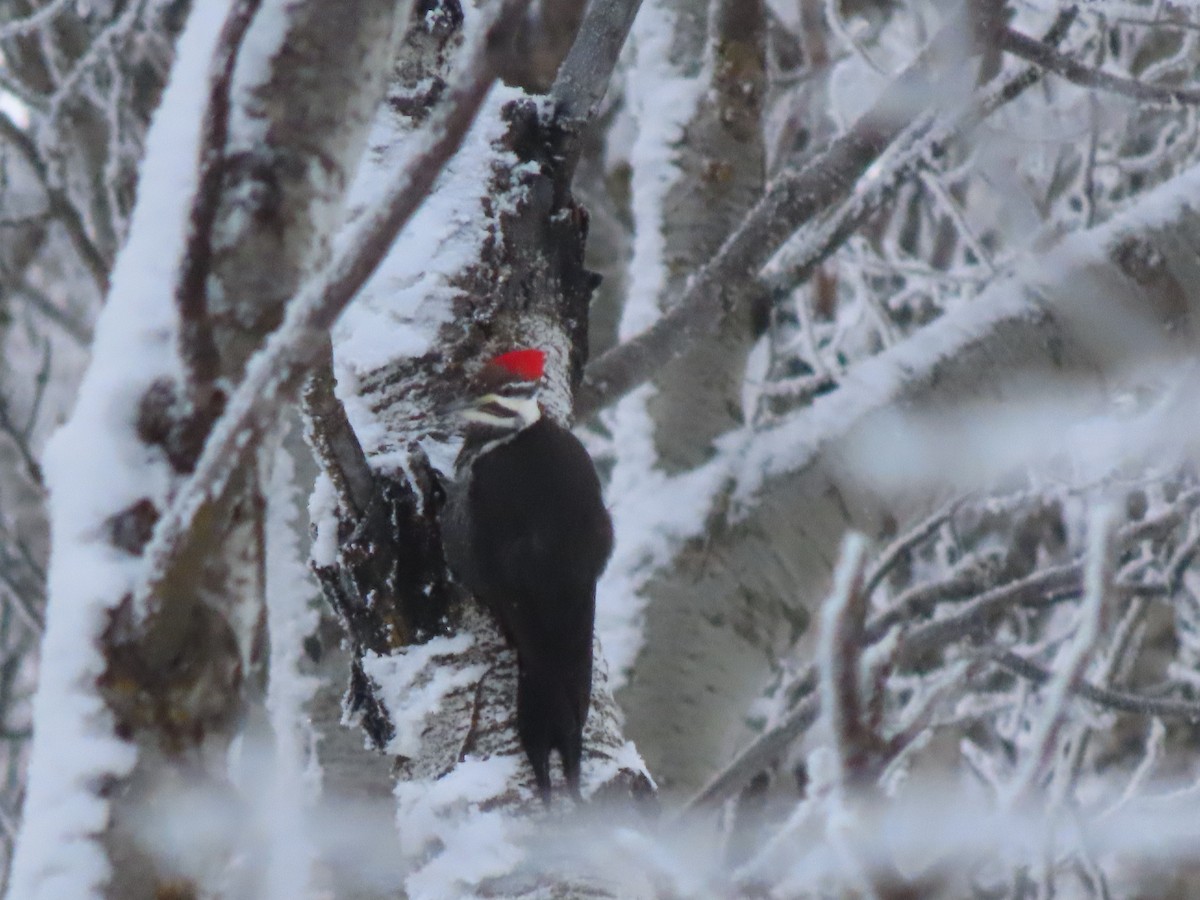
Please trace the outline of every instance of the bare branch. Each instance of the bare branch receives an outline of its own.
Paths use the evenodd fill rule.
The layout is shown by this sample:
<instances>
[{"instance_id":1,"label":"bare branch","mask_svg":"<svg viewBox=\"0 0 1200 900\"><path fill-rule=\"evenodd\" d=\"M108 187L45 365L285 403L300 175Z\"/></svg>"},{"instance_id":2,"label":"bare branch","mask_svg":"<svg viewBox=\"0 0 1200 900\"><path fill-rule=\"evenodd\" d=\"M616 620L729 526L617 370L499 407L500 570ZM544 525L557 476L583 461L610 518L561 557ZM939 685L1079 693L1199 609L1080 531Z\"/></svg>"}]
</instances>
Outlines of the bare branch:
<instances>
[{"instance_id":1,"label":"bare branch","mask_svg":"<svg viewBox=\"0 0 1200 900\"><path fill-rule=\"evenodd\" d=\"M175 299L180 315L180 354L188 370L187 386L197 407L207 407L212 384L219 374L220 362L207 307L207 295L213 248L213 229L222 196L221 183L224 177L231 102L230 91L235 63L245 35L261 4L261 0L238 0L232 8L219 36L209 77L208 100L199 152L197 181L189 216L187 242L175 290Z\"/></svg>"},{"instance_id":2,"label":"bare branch","mask_svg":"<svg viewBox=\"0 0 1200 900\"><path fill-rule=\"evenodd\" d=\"M1002 49L1038 65L1079 86L1096 88L1144 102L1172 106L1200 104L1200 88L1167 86L1146 83L1113 75L1079 63L1045 44L1009 28L999 31L997 38Z\"/></svg>"},{"instance_id":3,"label":"bare branch","mask_svg":"<svg viewBox=\"0 0 1200 900\"><path fill-rule=\"evenodd\" d=\"M1193 722L1200 722L1200 703L1188 701L1154 697L1116 690L1081 680L1072 689L1074 693L1102 707L1122 712L1165 718L1177 718ZM1040 686L1048 684L1056 675L1048 669L1009 650L996 649L982 651L981 655L1016 675Z\"/></svg>"},{"instance_id":4,"label":"bare branch","mask_svg":"<svg viewBox=\"0 0 1200 900\"><path fill-rule=\"evenodd\" d=\"M916 525L905 534L896 539L881 552L866 576L863 591L869 597L898 562L907 554L933 536L952 517L964 498L960 498Z\"/></svg>"},{"instance_id":5,"label":"bare branch","mask_svg":"<svg viewBox=\"0 0 1200 900\"><path fill-rule=\"evenodd\" d=\"M305 384L302 395L306 421L306 438L326 473L332 481L341 506L356 520L364 515L375 495L374 479L365 454L350 424L344 407L333 391L334 379L332 368L332 349L327 339L319 361Z\"/></svg>"},{"instance_id":6,"label":"bare branch","mask_svg":"<svg viewBox=\"0 0 1200 900\"><path fill-rule=\"evenodd\" d=\"M90 343L92 336L90 326L66 312L56 304L42 291L23 278L15 286L15 293L25 300L29 307L58 327L79 346L85 347Z\"/></svg>"},{"instance_id":7,"label":"bare branch","mask_svg":"<svg viewBox=\"0 0 1200 900\"><path fill-rule=\"evenodd\" d=\"M26 474L31 482L39 488L44 486L42 470L29 445L28 436L25 429L18 427L9 410L7 398L0 394L0 433L6 434L10 439L22 461Z\"/></svg>"},{"instance_id":8,"label":"bare branch","mask_svg":"<svg viewBox=\"0 0 1200 900\"><path fill-rule=\"evenodd\" d=\"M973 634L1010 608L1023 603L1039 601L1050 594L1077 589L1082 572L1082 564L1074 563L1050 568L990 590L969 602L957 613L913 629L904 639L901 660L906 662L963 637Z\"/></svg>"},{"instance_id":9,"label":"bare branch","mask_svg":"<svg viewBox=\"0 0 1200 900\"><path fill-rule=\"evenodd\" d=\"M808 667L803 680L795 689L800 696L791 708L778 723L764 732L744 749L684 805L683 812L706 806L718 804L732 797L756 775L776 763L792 744L815 723L820 711L815 667Z\"/></svg>"},{"instance_id":10,"label":"bare branch","mask_svg":"<svg viewBox=\"0 0 1200 900\"><path fill-rule=\"evenodd\" d=\"M550 93L557 115L566 123L587 121L592 117L603 98L616 63L642 0L593 0L588 5L576 39L562 64Z\"/></svg>"},{"instance_id":11,"label":"bare branch","mask_svg":"<svg viewBox=\"0 0 1200 900\"><path fill-rule=\"evenodd\" d=\"M18 152L34 172L45 192L51 213L63 226L80 259L91 275L100 293L106 293L108 287L109 263L88 235L81 215L64 190L52 185L46 165L30 137L12 121L8 114L0 110L0 136L6 139Z\"/></svg>"},{"instance_id":12,"label":"bare branch","mask_svg":"<svg viewBox=\"0 0 1200 900\"><path fill-rule=\"evenodd\" d=\"M34 635L40 636L44 631L45 626L44 615L39 606L44 604L44 596L39 595L40 604L35 602L28 587L16 583L14 578L7 569L8 565L8 560L0 560L0 579L8 589L8 594L12 607L17 613L19 618Z\"/></svg>"},{"instance_id":13,"label":"bare branch","mask_svg":"<svg viewBox=\"0 0 1200 900\"><path fill-rule=\"evenodd\" d=\"M824 604L817 650L818 679L822 713L835 751L839 787L846 788L863 780L869 760L870 743L862 713L860 674L860 657L863 646L863 624L866 612L866 597L863 587L866 542L862 535L850 534L845 540L831 595Z\"/></svg>"}]
</instances>

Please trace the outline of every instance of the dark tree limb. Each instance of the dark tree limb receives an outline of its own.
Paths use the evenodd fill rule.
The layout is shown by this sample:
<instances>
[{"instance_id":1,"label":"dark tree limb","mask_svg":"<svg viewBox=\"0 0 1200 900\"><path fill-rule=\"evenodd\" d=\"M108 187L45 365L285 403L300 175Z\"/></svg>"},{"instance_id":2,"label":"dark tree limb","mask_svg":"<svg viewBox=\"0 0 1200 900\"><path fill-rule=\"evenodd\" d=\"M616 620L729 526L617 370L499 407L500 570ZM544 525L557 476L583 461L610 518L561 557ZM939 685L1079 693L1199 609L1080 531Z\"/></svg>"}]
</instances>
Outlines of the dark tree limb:
<instances>
[{"instance_id":1,"label":"dark tree limb","mask_svg":"<svg viewBox=\"0 0 1200 900\"><path fill-rule=\"evenodd\" d=\"M593 117L607 90L612 73L642 0L593 0L588 5L578 36L562 64L550 92L558 120L566 127L582 125Z\"/></svg>"},{"instance_id":2,"label":"dark tree limb","mask_svg":"<svg viewBox=\"0 0 1200 900\"><path fill-rule=\"evenodd\" d=\"M188 371L187 383L194 405L207 409L210 405L208 396L220 371L220 360L208 312L208 281L212 266L214 225L221 202L221 188L224 177L231 102L230 92L234 69L243 40L262 0L238 0L224 24L219 37L209 78L208 97L199 153L197 183L189 216L187 241L176 287L175 298L180 317L180 344L181 356Z\"/></svg>"},{"instance_id":3,"label":"dark tree limb","mask_svg":"<svg viewBox=\"0 0 1200 900\"><path fill-rule=\"evenodd\" d=\"M335 382L332 367L332 348L327 340L322 352L322 358L315 366L302 391L302 401L306 419L306 438L313 449L323 469L332 481L341 506L351 517L362 518L376 496L375 481L365 454L355 434L342 404L333 391Z\"/></svg>"},{"instance_id":4,"label":"dark tree limb","mask_svg":"<svg viewBox=\"0 0 1200 900\"><path fill-rule=\"evenodd\" d=\"M62 224L73 247L102 295L107 293L110 263L92 241L87 232L82 216L65 191L52 185L46 165L33 142L25 132L18 127L6 113L0 110L0 135L12 145L34 172L46 195L51 214Z\"/></svg>"},{"instance_id":5,"label":"dark tree limb","mask_svg":"<svg viewBox=\"0 0 1200 900\"><path fill-rule=\"evenodd\" d=\"M1147 103L1175 106L1200 104L1200 88L1151 84L1110 74L1080 63L1040 41L1009 28L997 30L996 38L1001 49L1037 65L1079 86L1094 88Z\"/></svg>"},{"instance_id":6,"label":"dark tree limb","mask_svg":"<svg viewBox=\"0 0 1200 900\"><path fill-rule=\"evenodd\" d=\"M1179 718L1192 722L1200 722L1200 703L1173 699L1152 697L1116 690L1080 680L1073 686L1073 693L1104 708L1122 712L1166 718ZM1012 673L1039 686L1046 685L1055 678L1055 673L1009 650L996 649L982 651L983 656Z\"/></svg>"}]
</instances>

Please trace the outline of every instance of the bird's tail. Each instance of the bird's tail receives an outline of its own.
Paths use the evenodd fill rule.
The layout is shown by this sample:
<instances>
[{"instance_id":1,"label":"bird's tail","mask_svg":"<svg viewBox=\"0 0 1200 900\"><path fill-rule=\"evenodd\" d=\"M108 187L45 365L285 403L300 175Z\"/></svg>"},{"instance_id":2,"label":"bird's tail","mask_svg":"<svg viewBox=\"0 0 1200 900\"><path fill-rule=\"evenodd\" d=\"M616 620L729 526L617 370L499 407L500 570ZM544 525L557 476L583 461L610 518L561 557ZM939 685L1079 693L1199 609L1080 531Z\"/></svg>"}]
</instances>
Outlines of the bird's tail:
<instances>
[{"instance_id":1,"label":"bird's tail","mask_svg":"<svg viewBox=\"0 0 1200 900\"><path fill-rule=\"evenodd\" d=\"M553 749L559 751L568 788L576 799L580 799L580 772L582 753L582 733L590 699L590 671L571 677L564 672L528 664L523 660L519 666L517 701L517 718L518 732L534 772L539 793L545 803L550 799L550 754Z\"/></svg>"}]
</instances>

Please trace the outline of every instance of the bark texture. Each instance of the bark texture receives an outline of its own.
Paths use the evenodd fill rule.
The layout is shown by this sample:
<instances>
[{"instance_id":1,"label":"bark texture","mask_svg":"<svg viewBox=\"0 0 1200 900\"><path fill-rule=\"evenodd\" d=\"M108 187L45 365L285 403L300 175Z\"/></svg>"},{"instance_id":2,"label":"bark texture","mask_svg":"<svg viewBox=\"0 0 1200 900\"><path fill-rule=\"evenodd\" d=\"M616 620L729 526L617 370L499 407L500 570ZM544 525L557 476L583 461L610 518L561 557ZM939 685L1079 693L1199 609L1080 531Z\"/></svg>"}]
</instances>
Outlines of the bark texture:
<instances>
[{"instance_id":1,"label":"bark texture","mask_svg":"<svg viewBox=\"0 0 1200 900\"><path fill-rule=\"evenodd\" d=\"M708 60L703 76L709 83L676 149L677 180L664 199L662 223L666 280L660 306L680 296L689 276L710 259L753 206L763 190L765 165L761 116L766 83L765 8L759 0L723 0L710 6L706 42L700 54ZM722 319L718 332L667 364L653 380L657 390L647 406L656 426L655 443L661 465L670 473L685 470L703 462L713 454L712 440L740 423L742 385L746 359L755 339L752 305L743 303ZM683 2L675 12L681 16L690 4Z\"/></svg>"}]
</instances>

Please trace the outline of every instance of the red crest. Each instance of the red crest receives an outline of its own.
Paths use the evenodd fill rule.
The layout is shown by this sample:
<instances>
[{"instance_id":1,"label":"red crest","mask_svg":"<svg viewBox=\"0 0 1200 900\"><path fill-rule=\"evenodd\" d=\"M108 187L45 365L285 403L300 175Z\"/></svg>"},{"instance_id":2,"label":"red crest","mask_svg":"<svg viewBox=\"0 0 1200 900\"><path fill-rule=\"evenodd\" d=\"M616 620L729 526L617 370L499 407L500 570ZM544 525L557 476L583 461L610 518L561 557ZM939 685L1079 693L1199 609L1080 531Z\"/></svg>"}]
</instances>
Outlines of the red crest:
<instances>
[{"instance_id":1,"label":"red crest","mask_svg":"<svg viewBox=\"0 0 1200 900\"><path fill-rule=\"evenodd\" d=\"M507 352L496 357L492 360L492 364L497 365L523 380L532 381L540 380L544 376L545 356L544 351L536 349L521 349Z\"/></svg>"}]
</instances>

